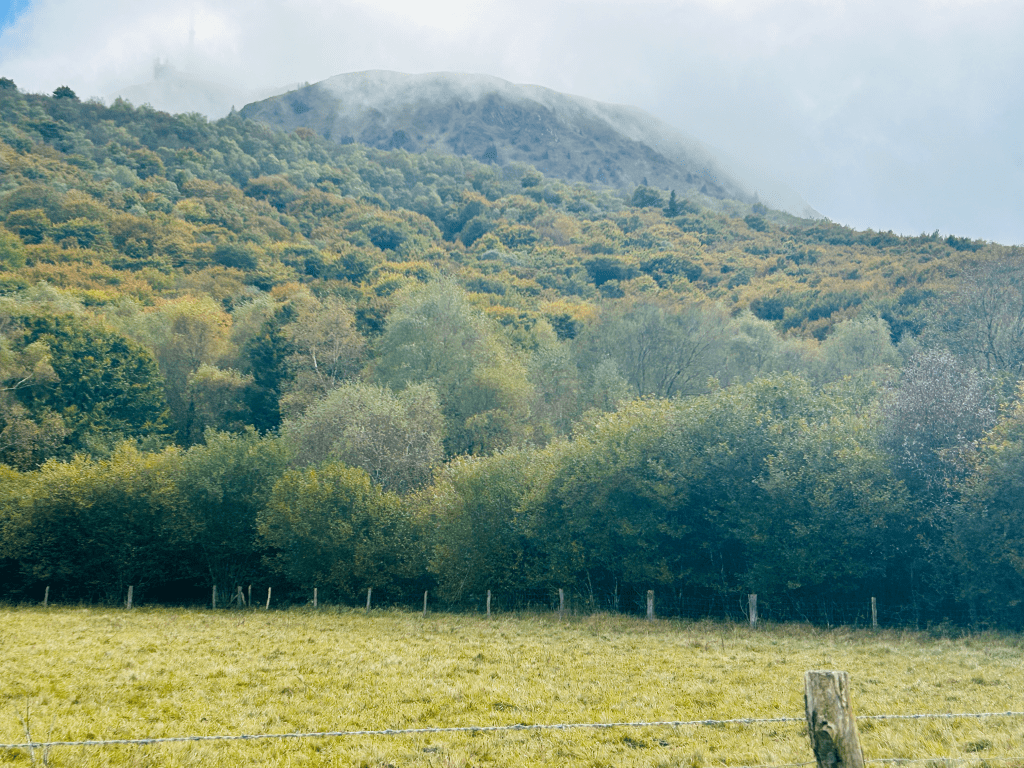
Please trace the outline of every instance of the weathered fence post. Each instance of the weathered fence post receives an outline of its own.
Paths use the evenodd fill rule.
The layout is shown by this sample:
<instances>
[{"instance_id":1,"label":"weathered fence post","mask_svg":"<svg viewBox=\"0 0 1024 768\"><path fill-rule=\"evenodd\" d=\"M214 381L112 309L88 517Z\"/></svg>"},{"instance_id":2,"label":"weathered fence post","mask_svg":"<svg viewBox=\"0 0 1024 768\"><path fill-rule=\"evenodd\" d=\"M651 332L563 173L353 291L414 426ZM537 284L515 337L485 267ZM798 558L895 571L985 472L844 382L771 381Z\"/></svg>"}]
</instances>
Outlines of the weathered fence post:
<instances>
[{"instance_id":1,"label":"weathered fence post","mask_svg":"<svg viewBox=\"0 0 1024 768\"><path fill-rule=\"evenodd\" d=\"M248 586L248 596L247 605L252 608L252 586L250 583Z\"/></svg>"},{"instance_id":2,"label":"weathered fence post","mask_svg":"<svg viewBox=\"0 0 1024 768\"><path fill-rule=\"evenodd\" d=\"M808 726L808 731L818 768L863 768L864 762L851 702L849 676L844 671L808 671L805 675L805 707Z\"/></svg>"},{"instance_id":3,"label":"weathered fence post","mask_svg":"<svg viewBox=\"0 0 1024 768\"><path fill-rule=\"evenodd\" d=\"M367 592L366 607L366 611L371 611L372 591L372 587L368 587Z\"/></svg>"},{"instance_id":4,"label":"weathered fence post","mask_svg":"<svg viewBox=\"0 0 1024 768\"><path fill-rule=\"evenodd\" d=\"M265 610L269 610L269 607L271 599L271 593L272 587L268 587L268 590Z\"/></svg>"},{"instance_id":5,"label":"weathered fence post","mask_svg":"<svg viewBox=\"0 0 1024 768\"><path fill-rule=\"evenodd\" d=\"M872 625L872 629L877 630L878 626L877 615L877 604L876 597L872 596L871 599L871 609Z\"/></svg>"},{"instance_id":6,"label":"weathered fence post","mask_svg":"<svg viewBox=\"0 0 1024 768\"><path fill-rule=\"evenodd\" d=\"M318 588L314 587L313 603L313 607L315 610L318 606Z\"/></svg>"},{"instance_id":7,"label":"weathered fence post","mask_svg":"<svg viewBox=\"0 0 1024 768\"><path fill-rule=\"evenodd\" d=\"M428 603L428 591L425 591L423 598L423 616L425 619L427 615Z\"/></svg>"},{"instance_id":8,"label":"weathered fence post","mask_svg":"<svg viewBox=\"0 0 1024 768\"><path fill-rule=\"evenodd\" d=\"M651 622L654 618L654 590L647 590L647 620Z\"/></svg>"},{"instance_id":9,"label":"weathered fence post","mask_svg":"<svg viewBox=\"0 0 1024 768\"><path fill-rule=\"evenodd\" d=\"M560 587L558 591L559 595L559 620L562 620L564 615L564 590Z\"/></svg>"},{"instance_id":10,"label":"weathered fence post","mask_svg":"<svg viewBox=\"0 0 1024 768\"><path fill-rule=\"evenodd\" d=\"M236 599L240 608L246 605L245 596L241 585L237 585L236 595Z\"/></svg>"},{"instance_id":11,"label":"weathered fence post","mask_svg":"<svg viewBox=\"0 0 1024 768\"><path fill-rule=\"evenodd\" d=\"M126 609L131 611L133 603L133 585L129 585L127 595Z\"/></svg>"},{"instance_id":12,"label":"weathered fence post","mask_svg":"<svg viewBox=\"0 0 1024 768\"><path fill-rule=\"evenodd\" d=\"M490 620L491 614L491 600L492 594L490 589L488 589L486 595L486 618Z\"/></svg>"},{"instance_id":13,"label":"weathered fence post","mask_svg":"<svg viewBox=\"0 0 1024 768\"><path fill-rule=\"evenodd\" d=\"M757 594L748 594L749 620L751 629L756 629L758 619L757 606Z\"/></svg>"},{"instance_id":14,"label":"weathered fence post","mask_svg":"<svg viewBox=\"0 0 1024 768\"><path fill-rule=\"evenodd\" d=\"M46 608L48 607L48 599L50 590L50 586L48 584L45 588L43 604L43 607Z\"/></svg>"},{"instance_id":15,"label":"weathered fence post","mask_svg":"<svg viewBox=\"0 0 1024 768\"><path fill-rule=\"evenodd\" d=\"M217 589L216 585L213 585L212 590L212 601L211 599L212 609L216 610L217 605Z\"/></svg>"}]
</instances>

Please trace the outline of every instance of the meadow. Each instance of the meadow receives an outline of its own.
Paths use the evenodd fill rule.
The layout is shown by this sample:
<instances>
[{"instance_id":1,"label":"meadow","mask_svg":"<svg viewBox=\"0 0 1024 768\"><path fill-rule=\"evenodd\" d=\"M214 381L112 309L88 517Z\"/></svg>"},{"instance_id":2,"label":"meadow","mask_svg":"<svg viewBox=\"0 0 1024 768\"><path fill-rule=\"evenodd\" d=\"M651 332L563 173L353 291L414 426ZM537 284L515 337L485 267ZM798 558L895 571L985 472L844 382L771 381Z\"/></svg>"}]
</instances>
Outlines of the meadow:
<instances>
[{"instance_id":1,"label":"meadow","mask_svg":"<svg viewBox=\"0 0 1024 768\"><path fill-rule=\"evenodd\" d=\"M722 622L653 621L602 614L564 619L549 614L463 615L332 608L281 611L53 607L0 609L0 744L23 743L27 727L35 741L44 741L548 723L803 717L803 673L811 668L849 671L857 714L1024 711L1024 644L1018 635L966 634L949 638L920 632L825 629L798 625L750 627ZM0 764L67 766L444 766L746 766L812 762L805 726L798 723L371 736L119 746L0 750ZM968 764L1024 765L1024 759L998 762L993 758L1024 755L1024 717L975 720L859 721L866 759L960 757Z\"/></svg>"}]
</instances>

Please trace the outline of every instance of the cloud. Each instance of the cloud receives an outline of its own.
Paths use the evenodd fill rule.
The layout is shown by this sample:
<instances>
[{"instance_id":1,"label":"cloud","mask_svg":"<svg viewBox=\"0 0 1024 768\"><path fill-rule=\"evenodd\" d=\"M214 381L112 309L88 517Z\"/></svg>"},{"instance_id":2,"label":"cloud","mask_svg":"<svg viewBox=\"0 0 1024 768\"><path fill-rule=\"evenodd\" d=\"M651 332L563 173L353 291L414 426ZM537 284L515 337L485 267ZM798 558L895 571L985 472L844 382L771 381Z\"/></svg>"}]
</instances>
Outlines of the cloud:
<instances>
[{"instance_id":1,"label":"cloud","mask_svg":"<svg viewBox=\"0 0 1024 768\"><path fill-rule=\"evenodd\" d=\"M378 68L414 72L451 70L483 73L646 109L758 171L786 182L829 218L860 227L915 233L935 230L1008 242L1024 243L1024 219L1016 209L1024 194L1024 159L1018 138L1024 106L1019 84L1024 78L1024 5L1014 0L725 0L447 0L431 3L402 0L153 0L146 4L125 0L35 0L0 37L0 72L27 90L48 92L66 82L82 95L103 96L151 78L154 59L166 60L179 69L241 90L323 79L342 72Z\"/></svg>"}]
</instances>

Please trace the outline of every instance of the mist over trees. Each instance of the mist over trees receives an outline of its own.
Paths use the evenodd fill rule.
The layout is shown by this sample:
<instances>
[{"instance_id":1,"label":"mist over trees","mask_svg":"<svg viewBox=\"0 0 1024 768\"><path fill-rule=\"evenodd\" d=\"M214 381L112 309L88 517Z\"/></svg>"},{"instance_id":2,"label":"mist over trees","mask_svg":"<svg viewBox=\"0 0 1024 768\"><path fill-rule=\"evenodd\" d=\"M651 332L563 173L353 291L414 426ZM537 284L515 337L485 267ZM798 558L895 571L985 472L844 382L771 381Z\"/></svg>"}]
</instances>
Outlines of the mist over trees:
<instances>
[{"instance_id":1,"label":"mist over trees","mask_svg":"<svg viewBox=\"0 0 1024 768\"><path fill-rule=\"evenodd\" d=\"M612 607L624 591L657 588L675 600L719 600L751 590L800 611L822 601L857 601L871 595L926 617L1024 626L1015 598L1024 574L1020 554L1022 415L1021 249L960 239L864 232L732 202L642 188L630 197L544 177L532 168L323 142L308 131L276 132L232 115L217 123L116 103L111 106L2 88L0 97L0 599L30 599L46 584L58 599L115 601L129 583L140 600L190 600L209 589L272 580L283 597L316 585L345 602L370 586L397 601L428 588L457 603L487 589L513 592L565 588L598 607Z\"/></svg>"}]
</instances>

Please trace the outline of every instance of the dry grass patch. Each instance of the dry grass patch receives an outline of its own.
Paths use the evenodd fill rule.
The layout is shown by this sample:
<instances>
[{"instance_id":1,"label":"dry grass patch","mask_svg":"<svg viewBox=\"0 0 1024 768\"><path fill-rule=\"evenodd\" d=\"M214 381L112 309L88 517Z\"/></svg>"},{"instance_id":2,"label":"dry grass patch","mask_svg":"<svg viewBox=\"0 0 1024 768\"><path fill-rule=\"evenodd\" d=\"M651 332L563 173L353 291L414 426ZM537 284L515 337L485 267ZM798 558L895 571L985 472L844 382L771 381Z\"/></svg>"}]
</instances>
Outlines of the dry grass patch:
<instances>
[{"instance_id":1,"label":"dry grass patch","mask_svg":"<svg viewBox=\"0 0 1024 768\"><path fill-rule=\"evenodd\" d=\"M846 669L852 677L858 713L978 712L1024 710L1021 641L1017 636L986 635L936 640L923 634L774 627L752 632L739 625L666 621L650 623L604 614L560 623L553 616L517 615L487 620L474 616L337 610L264 612L143 609L19 608L0 610L0 743L23 742L25 713L35 740L68 740L487 725L802 716L802 676L810 668ZM802 763L812 758L802 724L779 724L335 738L133 746L53 748L46 758L51 766L300 766L694 766ZM975 759L1024 753L1024 718L860 723L867 758L949 756ZM0 764L30 765L33 758L24 750L0 751Z\"/></svg>"}]
</instances>

